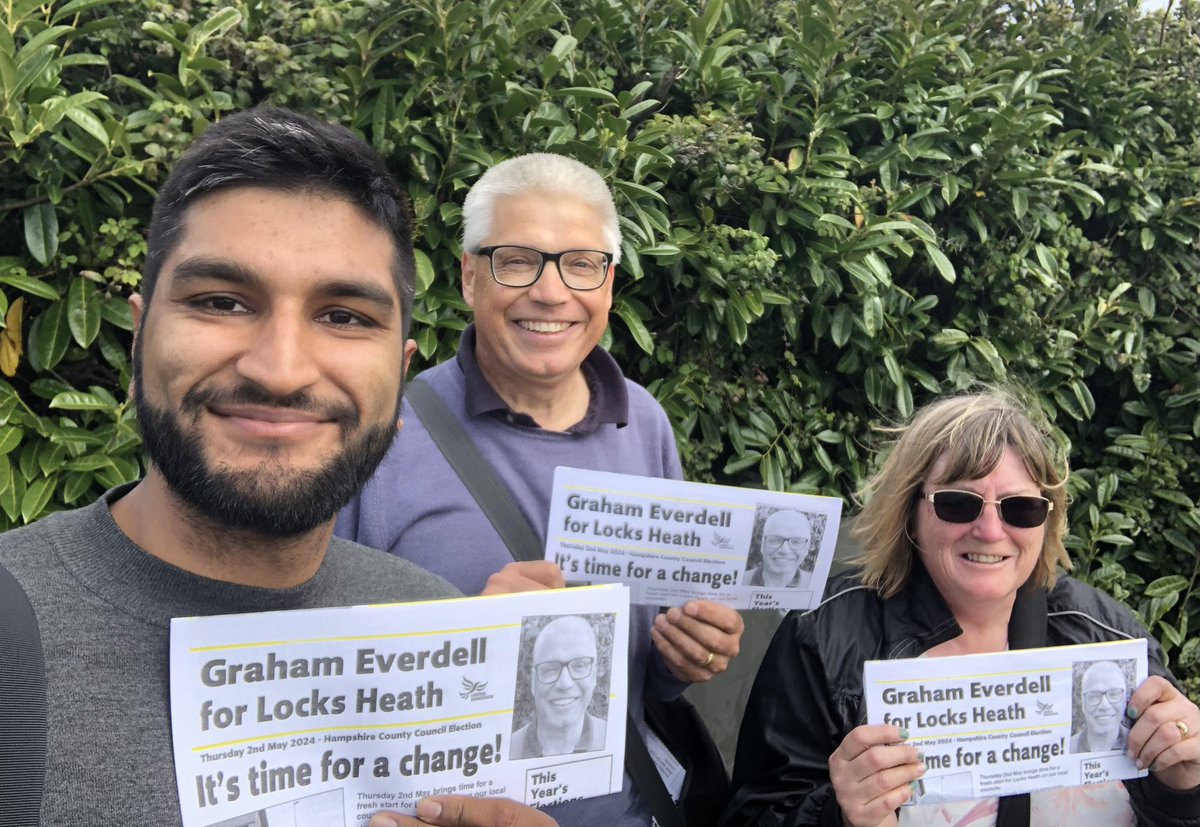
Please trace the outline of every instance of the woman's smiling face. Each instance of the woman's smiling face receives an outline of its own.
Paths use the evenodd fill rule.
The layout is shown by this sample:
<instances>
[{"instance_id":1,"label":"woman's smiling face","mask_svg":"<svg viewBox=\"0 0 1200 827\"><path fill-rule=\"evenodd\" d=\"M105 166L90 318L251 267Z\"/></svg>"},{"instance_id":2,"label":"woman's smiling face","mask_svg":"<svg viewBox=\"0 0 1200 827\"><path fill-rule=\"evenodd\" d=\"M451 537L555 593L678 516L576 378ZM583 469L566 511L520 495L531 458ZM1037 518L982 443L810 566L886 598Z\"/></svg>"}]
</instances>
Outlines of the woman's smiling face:
<instances>
[{"instance_id":1,"label":"woman's smiling face","mask_svg":"<svg viewBox=\"0 0 1200 827\"><path fill-rule=\"evenodd\" d=\"M957 617L977 611L981 608L1010 609L1018 589L1028 580L1042 552L1046 524L1031 528L1017 528L1002 521L997 505L986 504L977 518L969 523L949 523L938 518L930 501L922 499L917 502L912 531L922 561L942 596ZM947 489L971 491L992 502L1013 495L1041 496L1041 491L1014 450L1008 446L995 468L984 477L972 480L949 480L933 483L928 480L940 478L945 462L941 458L934 462L920 493L924 495Z\"/></svg>"}]
</instances>

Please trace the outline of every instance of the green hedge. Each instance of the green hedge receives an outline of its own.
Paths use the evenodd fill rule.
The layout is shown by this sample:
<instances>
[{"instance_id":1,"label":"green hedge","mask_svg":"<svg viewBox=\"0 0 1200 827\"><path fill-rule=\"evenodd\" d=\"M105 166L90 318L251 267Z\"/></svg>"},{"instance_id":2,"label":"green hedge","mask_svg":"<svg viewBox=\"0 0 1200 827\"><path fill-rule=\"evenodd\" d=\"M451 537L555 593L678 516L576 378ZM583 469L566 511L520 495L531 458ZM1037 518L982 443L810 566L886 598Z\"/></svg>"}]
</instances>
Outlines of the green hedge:
<instances>
[{"instance_id":1,"label":"green hedge","mask_svg":"<svg viewBox=\"0 0 1200 827\"><path fill-rule=\"evenodd\" d=\"M15 0L0 5L0 317L0 524L11 526L89 500L106 487L140 475L139 445L124 391L129 379L127 294L137 288L146 222L155 187L188 140L226 112L266 100L348 123L386 155L414 201L420 263L416 332L422 366L448 357L468 316L457 287L459 208L465 190L485 167L511 154L546 149L571 154L601 171L614 185L626 238L609 345L633 377L650 386L674 419L689 476L695 479L851 496L871 469L880 423L892 423L935 394L981 381L1014 380L1028 386L1057 425L1073 460L1070 549L1081 573L1136 608L1163 641L1182 674L1200 675L1198 574L1200 393L1199 16L1139 18L1134 1L1006 2L919 0L724 0L449 0L192 3Z\"/></svg>"}]
</instances>

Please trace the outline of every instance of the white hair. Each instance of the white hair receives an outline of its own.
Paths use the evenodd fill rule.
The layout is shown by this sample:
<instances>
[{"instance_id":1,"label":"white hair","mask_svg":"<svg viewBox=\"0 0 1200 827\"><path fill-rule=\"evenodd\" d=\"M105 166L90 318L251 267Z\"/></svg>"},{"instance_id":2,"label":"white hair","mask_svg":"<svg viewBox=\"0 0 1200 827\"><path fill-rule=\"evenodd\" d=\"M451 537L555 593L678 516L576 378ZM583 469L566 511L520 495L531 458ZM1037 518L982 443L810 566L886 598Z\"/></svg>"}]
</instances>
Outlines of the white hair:
<instances>
[{"instance_id":1,"label":"white hair","mask_svg":"<svg viewBox=\"0 0 1200 827\"><path fill-rule=\"evenodd\" d=\"M463 248L469 252L477 252L490 232L494 217L495 203L498 198L538 192L554 196L569 196L577 198L597 209L602 217L601 229L607 249L613 254L613 263L619 263L621 255L621 235L615 206L611 192L599 174L589 167L569 157L548 153L530 153L505 160L485 172L468 192L463 207Z\"/></svg>"}]
</instances>

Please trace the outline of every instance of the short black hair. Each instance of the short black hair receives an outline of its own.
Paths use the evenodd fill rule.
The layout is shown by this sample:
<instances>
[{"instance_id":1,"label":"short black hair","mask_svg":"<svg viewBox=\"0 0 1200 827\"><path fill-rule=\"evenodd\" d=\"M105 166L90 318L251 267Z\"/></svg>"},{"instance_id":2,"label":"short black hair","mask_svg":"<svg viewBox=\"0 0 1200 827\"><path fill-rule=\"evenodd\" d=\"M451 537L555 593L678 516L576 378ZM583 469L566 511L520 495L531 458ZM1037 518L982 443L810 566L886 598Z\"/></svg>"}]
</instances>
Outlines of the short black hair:
<instances>
[{"instance_id":1,"label":"short black hair","mask_svg":"<svg viewBox=\"0 0 1200 827\"><path fill-rule=\"evenodd\" d=\"M179 159L161 188L154 207L148 235L141 290L148 308L163 263L179 241L186 211L193 202L215 192L236 187L251 186L290 191L319 193L341 198L362 210L393 238L395 249L394 277L401 301L402 336L408 335L415 289L415 267L408 201L388 171L382 158L362 139L344 127L278 107L262 106L233 114L210 126Z\"/></svg>"}]
</instances>

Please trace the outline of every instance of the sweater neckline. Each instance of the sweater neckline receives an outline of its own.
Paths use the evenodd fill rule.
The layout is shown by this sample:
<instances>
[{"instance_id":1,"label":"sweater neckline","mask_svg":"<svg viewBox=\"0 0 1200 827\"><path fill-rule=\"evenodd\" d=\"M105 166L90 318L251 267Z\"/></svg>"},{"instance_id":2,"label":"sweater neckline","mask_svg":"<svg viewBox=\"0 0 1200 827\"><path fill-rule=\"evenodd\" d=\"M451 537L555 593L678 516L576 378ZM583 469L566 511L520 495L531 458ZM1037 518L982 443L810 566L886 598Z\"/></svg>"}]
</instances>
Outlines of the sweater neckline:
<instances>
[{"instance_id":1,"label":"sweater neckline","mask_svg":"<svg viewBox=\"0 0 1200 827\"><path fill-rule=\"evenodd\" d=\"M111 514L110 505L129 492L136 483L130 483L110 490L92 504L76 511L80 522L74 543L55 543L56 553L65 570L95 597L150 625L168 628L172 618L191 616L289 609L309 605L330 579L326 572L328 555L315 576L304 583L288 589L273 589L235 584L200 576L164 561L130 540L117 525ZM65 519L67 515L54 515L45 519Z\"/></svg>"}]
</instances>

